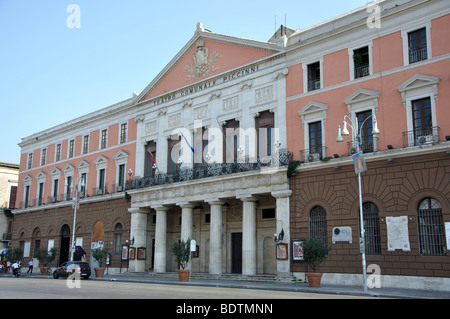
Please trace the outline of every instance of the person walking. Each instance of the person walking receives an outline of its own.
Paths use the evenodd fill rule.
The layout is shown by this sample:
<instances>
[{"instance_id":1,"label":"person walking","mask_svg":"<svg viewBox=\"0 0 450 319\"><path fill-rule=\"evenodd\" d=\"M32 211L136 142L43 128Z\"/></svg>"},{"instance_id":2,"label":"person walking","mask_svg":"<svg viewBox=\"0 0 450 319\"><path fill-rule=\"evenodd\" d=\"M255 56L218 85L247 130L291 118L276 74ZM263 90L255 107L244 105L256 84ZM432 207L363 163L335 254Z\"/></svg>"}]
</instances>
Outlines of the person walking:
<instances>
[{"instance_id":1,"label":"person walking","mask_svg":"<svg viewBox=\"0 0 450 319\"><path fill-rule=\"evenodd\" d=\"M31 272L32 275L33 270L34 262L33 264L33 259L31 259L28 264L29 268L27 272L27 274Z\"/></svg>"},{"instance_id":2,"label":"person walking","mask_svg":"<svg viewBox=\"0 0 450 319\"><path fill-rule=\"evenodd\" d=\"M13 276L15 277L19 277L20 275L19 268L19 264L17 260L11 267L13 268Z\"/></svg>"}]
</instances>

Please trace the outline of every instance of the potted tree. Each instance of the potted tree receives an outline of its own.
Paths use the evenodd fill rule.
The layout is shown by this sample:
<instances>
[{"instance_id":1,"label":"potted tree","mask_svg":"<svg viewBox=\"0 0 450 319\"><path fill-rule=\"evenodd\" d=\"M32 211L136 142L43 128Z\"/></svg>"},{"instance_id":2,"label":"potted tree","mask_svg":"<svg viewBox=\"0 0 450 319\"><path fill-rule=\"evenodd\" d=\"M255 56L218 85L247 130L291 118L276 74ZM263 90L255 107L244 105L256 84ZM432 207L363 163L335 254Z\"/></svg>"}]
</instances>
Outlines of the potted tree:
<instances>
[{"instance_id":1,"label":"potted tree","mask_svg":"<svg viewBox=\"0 0 450 319\"><path fill-rule=\"evenodd\" d=\"M36 258L38 258L40 271L42 275L48 275L49 264L55 260L56 256L56 249L57 248L53 247L49 249L45 248L41 248L36 251Z\"/></svg>"},{"instance_id":2,"label":"potted tree","mask_svg":"<svg viewBox=\"0 0 450 319\"><path fill-rule=\"evenodd\" d=\"M312 272L306 273L308 281L310 287L320 287L321 278L323 273L317 272L318 267L326 258L331 247L326 246L321 239L314 237L308 237L305 242L303 247L304 255L304 260L307 265L311 268Z\"/></svg>"},{"instance_id":3,"label":"potted tree","mask_svg":"<svg viewBox=\"0 0 450 319\"><path fill-rule=\"evenodd\" d=\"M190 271L185 269L189 263L191 255L190 244L191 239L189 237L186 241L180 240L182 241L174 241L171 248L171 251L175 257L178 264L182 269L177 270L180 282L189 281L189 275Z\"/></svg>"},{"instance_id":4,"label":"potted tree","mask_svg":"<svg viewBox=\"0 0 450 319\"><path fill-rule=\"evenodd\" d=\"M93 250L92 249L92 254L93 258L98 264L98 268L94 268L95 274L97 278L102 278L104 274L105 269L106 269L103 265L104 259L105 259L110 255L108 250L105 248L97 248Z\"/></svg>"}]
</instances>

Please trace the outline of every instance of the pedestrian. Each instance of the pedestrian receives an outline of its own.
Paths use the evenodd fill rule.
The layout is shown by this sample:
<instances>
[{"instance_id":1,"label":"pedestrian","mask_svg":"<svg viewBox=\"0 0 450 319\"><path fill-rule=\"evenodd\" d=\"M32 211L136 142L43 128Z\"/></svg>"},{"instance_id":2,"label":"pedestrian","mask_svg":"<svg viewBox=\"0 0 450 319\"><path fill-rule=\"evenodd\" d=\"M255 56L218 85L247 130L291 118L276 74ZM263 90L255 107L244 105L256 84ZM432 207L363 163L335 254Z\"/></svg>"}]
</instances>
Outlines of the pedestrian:
<instances>
[{"instance_id":1,"label":"pedestrian","mask_svg":"<svg viewBox=\"0 0 450 319\"><path fill-rule=\"evenodd\" d=\"M28 264L29 268L27 272L27 274L31 272L32 275L33 270L34 262L33 264L33 259L31 259Z\"/></svg>"},{"instance_id":2,"label":"pedestrian","mask_svg":"<svg viewBox=\"0 0 450 319\"><path fill-rule=\"evenodd\" d=\"M7 264L6 272L9 273L9 272L11 268L11 263L8 259Z\"/></svg>"},{"instance_id":3,"label":"pedestrian","mask_svg":"<svg viewBox=\"0 0 450 319\"><path fill-rule=\"evenodd\" d=\"M14 277L18 277L20 275L19 270L19 264L17 260L11 267L13 268L13 275Z\"/></svg>"}]
</instances>

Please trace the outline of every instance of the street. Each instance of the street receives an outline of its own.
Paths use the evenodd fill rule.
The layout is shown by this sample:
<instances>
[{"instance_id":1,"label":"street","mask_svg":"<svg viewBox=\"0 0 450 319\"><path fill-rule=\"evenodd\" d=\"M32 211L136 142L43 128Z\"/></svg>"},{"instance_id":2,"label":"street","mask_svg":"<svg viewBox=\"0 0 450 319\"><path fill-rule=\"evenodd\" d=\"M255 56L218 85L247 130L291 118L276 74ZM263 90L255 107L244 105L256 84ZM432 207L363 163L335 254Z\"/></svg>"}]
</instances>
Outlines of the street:
<instances>
[{"instance_id":1,"label":"street","mask_svg":"<svg viewBox=\"0 0 450 319\"><path fill-rule=\"evenodd\" d=\"M355 296L283 291L276 291L252 289L226 288L184 285L180 285L119 282L112 281L82 280L79 283L81 288L69 288L66 279L12 278L6 278L0 278L0 298L3 299L344 299L358 299L367 297Z\"/></svg>"}]
</instances>

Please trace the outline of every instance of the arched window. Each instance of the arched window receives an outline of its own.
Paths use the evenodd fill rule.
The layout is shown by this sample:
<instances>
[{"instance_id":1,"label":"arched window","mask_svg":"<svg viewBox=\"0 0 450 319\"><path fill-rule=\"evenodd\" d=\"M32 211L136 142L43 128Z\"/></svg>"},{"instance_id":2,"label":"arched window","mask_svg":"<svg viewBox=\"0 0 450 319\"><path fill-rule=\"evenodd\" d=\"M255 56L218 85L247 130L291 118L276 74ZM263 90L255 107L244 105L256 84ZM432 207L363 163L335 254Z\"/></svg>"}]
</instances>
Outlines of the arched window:
<instances>
[{"instance_id":1,"label":"arched window","mask_svg":"<svg viewBox=\"0 0 450 319\"><path fill-rule=\"evenodd\" d=\"M120 222L115 225L114 229L116 232L114 235L114 255L117 256L121 255L122 249L122 245L123 245L122 241L123 239L123 235L121 231L123 230L123 227L121 223Z\"/></svg>"},{"instance_id":2,"label":"arched window","mask_svg":"<svg viewBox=\"0 0 450 319\"><path fill-rule=\"evenodd\" d=\"M419 243L420 255L427 256L446 256L446 250L445 234L441 204L435 199L430 197L422 200L419 204L417 209L418 213L418 223Z\"/></svg>"},{"instance_id":3,"label":"arched window","mask_svg":"<svg viewBox=\"0 0 450 319\"><path fill-rule=\"evenodd\" d=\"M379 216L379 212L378 208L374 203L370 202L365 202L363 205L363 216L365 235L365 253L368 255L380 255L381 253L380 235Z\"/></svg>"},{"instance_id":4,"label":"arched window","mask_svg":"<svg viewBox=\"0 0 450 319\"><path fill-rule=\"evenodd\" d=\"M310 228L310 237L316 237L322 239L322 240L326 246L327 242L327 227L326 212L324 208L320 206L317 206L313 207L310 213L310 222L309 220Z\"/></svg>"}]
</instances>

